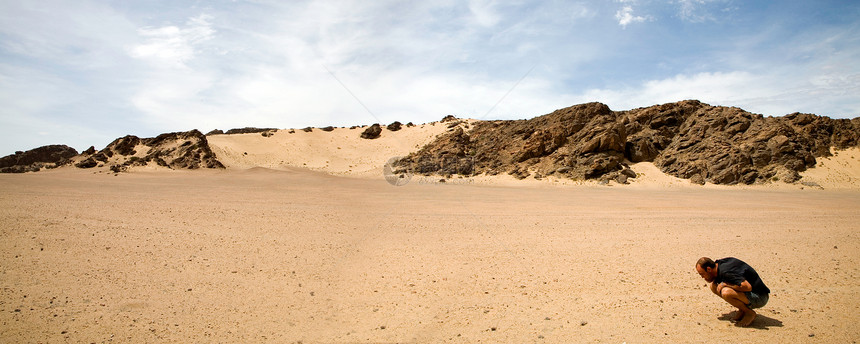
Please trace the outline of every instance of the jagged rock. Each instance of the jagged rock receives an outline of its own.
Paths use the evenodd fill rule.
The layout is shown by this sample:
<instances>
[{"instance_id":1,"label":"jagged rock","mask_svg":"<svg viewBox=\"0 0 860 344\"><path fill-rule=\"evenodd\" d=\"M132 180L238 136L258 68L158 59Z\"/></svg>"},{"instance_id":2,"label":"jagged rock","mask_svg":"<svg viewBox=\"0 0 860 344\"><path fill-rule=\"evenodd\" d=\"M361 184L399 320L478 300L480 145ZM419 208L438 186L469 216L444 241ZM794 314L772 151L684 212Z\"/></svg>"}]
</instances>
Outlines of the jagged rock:
<instances>
[{"instance_id":1,"label":"jagged rock","mask_svg":"<svg viewBox=\"0 0 860 344\"><path fill-rule=\"evenodd\" d=\"M448 115L444 117L443 117L440 122L444 123L445 122L454 121L458 119L454 116L452 115Z\"/></svg>"},{"instance_id":2,"label":"jagged rock","mask_svg":"<svg viewBox=\"0 0 860 344\"><path fill-rule=\"evenodd\" d=\"M824 146L823 139L819 138L817 144L815 139L793 128L790 122L793 118L789 116L784 118L764 118L760 115L752 114L737 108L717 107L702 105L686 118L673 140L653 162L666 173L683 178L690 178L698 174L706 181L717 184L733 184L740 183L749 184L765 182L776 174L777 168L783 167L796 172L800 172L815 164L814 150L822 153L830 149L816 149L816 145Z\"/></svg>"},{"instance_id":3,"label":"jagged rock","mask_svg":"<svg viewBox=\"0 0 860 344\"><path fill-rule=\"evenodd\" d=\"M17 151L13 154L0 158L0 173L13 173L34 172L38 171L43 167L51 168L69 163L71 158L78 154L76 150L66 145L48 145L25 151Z\"/></svg>"},{"instance_id":4,"label":"jagged rock","mask_svg":"<svg viewBox=\"0 0 860 344\"><path fill-rule=\"evenodd\" d=\"M96 151L94 147L95 146L91 146L80 154L85 155L91 155L95 153Z\"/></svg>"},{"instance_id":5,"label":"jagged rock","mask_svg":"<svg viewBox=\"0 0 860 344\"><path fill-rule=\"evenodd\" d=\"M366 139L374 139L380 137L382 130L381 126L377 123L372 125L366 129L361 133L360 137Z\"/></svg>"},{"instance_id":6,"label":"jagged rock","mask_svg":"<svg viewBox=\"0 0 860 344\"><path fill-rule=\"evenodd\" d=\"M117 139L108 145L114 153L125 156L129 155L133 155L137 152L133 149L140 143L140 139L137 137L132 135L128 135Z\"/></svg>"},{"instance_id":7,"label":"jagged rock","mask_svg":"<svg viewBox=\"0 0 860 344\"><path fill-rule=\"evenodd\" d=\"M482 173L493 174L505 172L518 178L524 178L534 173L544 175L555 173L565 166L564 173L572 178L587 178L622 169L626 131L623 125L617 123L616 114L603 104L589 103L558 110L550 114L527 120L477 122L467 134L461 126L439 137L425 147L401 160L400 164L413 164L413 170L423 174L442 173L451 173L451 168L443 169L442 162L449 162L445 165L468 166L472 169L459 168L459 173L478 174Z\"/></svg>"},{"instance_id":8,"label":"jagged rock","mask_svg":"<svg viewBox=\"0 0 860 344\"><path fill-rule=\"evenodd\" d=\"M326 126L326 127L321 128L321 130L326 132L330 132L334 130L334 127L330 126Z\"/></svg>"},{"instance_id":9,"label":"jagged rock","mask_svg":"<svg viewBox=\"0 0 860 344\"><path fill-rule=\"evenodd\" d=\"M215 129L205 134L206 136L215 135L220 135L225 133L221 130L219 129Z\"/></svg>"},{"instance_id":10,"label":"jagged rock","mask_svg":"<svg viewBox=\"0 0 860 344\"><path fill-rule=\"evenodd\" d=\"M397 121L395 121L387 126L386 129L388 129L390 131L396 131L400 130L402 125L401 122Z\"/></svg>"},{"instance_id":11,"label":"jagged rock","mask_svg":"<svg viewBox=\"0 0 860 344\"><path fill-rule=\"evenodd\" d=\"M218 168L225 168L216 158L209 145L205 135L195 129L187 132L164 133L153 138L140 138L130 135L115 140L103 149L88 156L74 165L79 168L90 168L108 165L111 171L119 173L125 171L131 166L141 166L153 162L157 165L176 169ZM145 152L135 151L142 148Z\"/></svg>"},{"instance_id":12,"label":"jagged rock","mask_svg":"<svg viewBox=\"0 0 860 344\"><path fill-rule=\"evenodd\" d=\"M408 122L406 125L406 127L413 127L415 126L412 122Z\"/></svg>"},{"instance_id":13,"label":"jagged rock","mask_svg":"<svg viewBox=\"0 0 860 344\"><path fill-rule=\"evenodd\" d=\"M775 177L786 182L796 182L800 177L799 173L816 164L816 157L829 155L830 147L844 148L858 145L860 141L860 119L838 120L807 114L792 114L780 118L764 117L736 108L711 106L694 100L690 100L613 113L606 105L598 103L581 104L527 120L478 122L467 133L458 126L400 161L404 167L425 174L469 173L493 175L504 172L521 179L533 173L543 176L556 173L575 179L617 179L620 174L632 179L636 175L623 164L626 159L632 162L652 162L667 174L682 178L691 178L694 183L735 184L748 184L769 182ZM444 121L458 121L452 116L448 116ZM467 164L471 169L459 168Z\"/></svg>"},{"instance_id":14,"label":"jagged rock","mask_svg":"<svg viewBox=\"0 0 860 344\"><path fill-rule=\"evenodd\" d=\"M302 129L302 131L307 132L312 132L313 130L313 128L311 127L306 127Z\"/></svg>"}]
</instances>

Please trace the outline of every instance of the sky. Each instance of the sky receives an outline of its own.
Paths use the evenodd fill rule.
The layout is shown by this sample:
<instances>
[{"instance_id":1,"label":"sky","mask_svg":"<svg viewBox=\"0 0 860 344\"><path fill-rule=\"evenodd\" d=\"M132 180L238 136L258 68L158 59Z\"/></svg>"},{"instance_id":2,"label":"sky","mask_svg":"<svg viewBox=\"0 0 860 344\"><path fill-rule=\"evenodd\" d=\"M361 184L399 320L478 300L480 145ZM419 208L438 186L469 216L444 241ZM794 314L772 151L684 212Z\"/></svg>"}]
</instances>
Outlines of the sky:
<instances>
[{"instance_id":1,"label":"sky","mask_svg":"<svg viewBox=\"0 0 860 344\"><path fill-rule=\"evenodd\" d=\"M98 150L122 135L152 137L165 132L256 127L297 128L400 122L427 123L448 115L480 119L527 119L575 104L598 101L617 111L695 98L711 105L734 106L770 117L802 112L849 119L860 115L860 1L625 0L557 1L274 1L180 1L0 0L0 156L49 144L67 144L80 151L94 145Z\"/></svg>"}]
</instances>

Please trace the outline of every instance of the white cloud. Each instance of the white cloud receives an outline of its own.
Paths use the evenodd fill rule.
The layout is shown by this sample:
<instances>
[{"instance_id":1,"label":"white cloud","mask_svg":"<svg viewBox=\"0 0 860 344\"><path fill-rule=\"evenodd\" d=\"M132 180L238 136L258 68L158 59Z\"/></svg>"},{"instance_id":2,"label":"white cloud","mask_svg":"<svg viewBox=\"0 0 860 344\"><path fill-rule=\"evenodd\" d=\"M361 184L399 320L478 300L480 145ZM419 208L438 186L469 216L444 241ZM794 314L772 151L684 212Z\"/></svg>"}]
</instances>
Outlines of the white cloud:
<instances>
[{"instance_id":1,"label":"white cloud","mask_svg":"<svg viewBox=\"0 0 860 344\"><path fill-rule=\"evenodd\" d=\"M678 21L663 21L641 29L661 28L660 41L635 41L658 35L631 36L612 28L650 21L661 11L650 0L516 2L446 0L411 4L390 0L368 2L294 1L219 2L200 7L167 1L156 6L149 2L130 2L118 8L88 0L73 4L52 0L4 3L0 14L0 100L6 110L0 113L0 137L15 131L34 133L55 131L38 128L45 123L54 123L93 135L92 145L127 134L150 135L170 131L251 126L296 127L399 121L427 122L448 114L481 118L532 66L538 65L486 118L527 118L581 102L604 101L615 110L694 98L717 105L731 105L770 115L801 111L830 115L857 115L860 79L854 27L827 33L814 31L788 42L773 39L785 35L778 27L729 39L731 44L683 41L671 33ZM690 21L725 5L718 0L671 0L669 8ZM374 114L370 114L326 71L328 67ZM686 48L666 56L666 48L681 44ZM696 25L697 34L714 28L707 25Z\"/></svg>"},{"instance_id":2,"label":"white cloud","mask_svg":"<svg viewBox=\"0 0 860 344\"><path fill-rule=\"evenodd\" d=\"M469 9L477 23L485 27L491 27L496 25L501 19L500 15L495 11L495 2L492 0L471 0L469 3Z\"/></svg>"},{"instance_id":3,"label":"white cloud","mask_svg":"<svg viewBox=\"0 0 860 344\"><path fill-rule=\"evenodd\" d=\"M139 34L147 39L145 43L137 45L130 49L129 54L133 57L141 59L149 59L175 67L185 67L185 63L193 58L195 54L195 46L212 38L215 32L209 21L212 17L204 13L188 20L184 29L176 26L168 26L157 28L142 28L138 30Z\"/></svg>"},{"instance_id":4,"label":"white cloud","mask_svg":"<svg viewBox=\"0 0 860 344\"><path fill-rule=\"evenodd\" d=\"M792 74L786 70L767 74L756 74L744 71L722 72L707 72L692 74L680 74L669 78L650 80L634 86L617 86L607 89L591 89L575 97L578 102L593 101L603 102L618 110L672 102L688 99L696 99L712 105L737 106L749 111L767 115L778 116L794 112L815 112L821 102L829 102L836 113L817 113L821 115L840 117L857 115L860 104L855 95L860 93L860 73L834 79L826 77Z\"/></svg>"},{"instance_id":5,"label":"white cloud","mask_svg":"<svg viewBox=\"0 0 860 344\"><path fill-rule=\"evenodd\" d=\"M618 21L619 25L625 28L628 25L632 23L643 22L647 19L641 16L633 16L633 10L632 6L625 6L616 12L615 17Z\"/></svg>"}]
</instances>

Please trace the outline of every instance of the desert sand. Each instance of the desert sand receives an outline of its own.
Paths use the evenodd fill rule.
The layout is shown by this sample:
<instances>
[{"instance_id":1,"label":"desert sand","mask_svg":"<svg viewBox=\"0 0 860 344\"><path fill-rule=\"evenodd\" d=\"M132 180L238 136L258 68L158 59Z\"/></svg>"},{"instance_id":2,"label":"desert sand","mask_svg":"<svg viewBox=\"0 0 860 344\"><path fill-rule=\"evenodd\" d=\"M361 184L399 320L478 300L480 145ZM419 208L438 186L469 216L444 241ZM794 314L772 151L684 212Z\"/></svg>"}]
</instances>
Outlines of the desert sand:
<instances>
[{"instance_id":1,"label":"desert sand","mask_svg":"<svg viewBox=\"0 0 860 344\"><path fill-rule=\"evenodd\" d=\"M240 169L255 167L273 168L296 167L325 172L334 175L364 177L376 177L382 175L385 162L392 157L403 156L417 150L433 140L436 136L449 130L448 123L434 122L405 128L398 131L383 129L383 133L379 138L370 140L360 138L360 133L367 127L351 128L335 128L328 133L316 127L310 133L299 129L277 130L272 136L264 137L259 134L212 135L207 137L211 147L218 158L227 168ZM460 126L466 127L475 120L464 120Z\"/></svg>"},{"instance_id":2,"label":"desert sand","mask_svg":"<svg viewBox=\"0 0 860 344\"><path fill-rule=\"evenodd\" d=\"M415 176L406 186L392 186L381 176L382 165L389 156L403 155L446 128L429 124L387 134L390 142L340 139L332 135L357 136L359 129L289 134L283 130L268 138L252 134L210 137L210 144L228 169L187 171L142 168L119 174L65 167L36 173L0 174L0 342L147 343L230 342L312 343L445 342L471 343L530 342L563 343L719 342L752 343L797 342L848 343L860 340L860 329L854 325L860 308L857 265L850 262L860 253L860 200L858 150L841 151L804 176L820 186L777 183L754 187L697 185L662 174L651 163L632 166L641 175L628 185L508 178L454 178L439 184L438 179ZM741 258L756 268L773 294L750 328L735 327L729 320L733 307L711 294L692 266L700 256ZM277 141L280 149L259 143Z\"/></svg>"}]
</instances>

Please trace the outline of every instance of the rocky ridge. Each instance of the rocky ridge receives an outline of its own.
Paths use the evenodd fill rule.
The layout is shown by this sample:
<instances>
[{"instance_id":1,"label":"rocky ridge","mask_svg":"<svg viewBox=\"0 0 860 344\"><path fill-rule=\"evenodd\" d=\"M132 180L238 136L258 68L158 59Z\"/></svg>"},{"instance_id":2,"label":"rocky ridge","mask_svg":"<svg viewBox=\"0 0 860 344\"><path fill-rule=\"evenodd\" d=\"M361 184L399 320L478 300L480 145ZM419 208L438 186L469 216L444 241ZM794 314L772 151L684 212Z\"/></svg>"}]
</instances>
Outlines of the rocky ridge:
<instances>
[{"instance_id":1,"label":"rocky ridge","mask_svg":"<svg viewBox=\"0 0 860 344\"><path fill-rule=\"evenodd\" d=\"M752 184L780 180L791 183L800 179L799 173L816 164L816 157L830 156L830 148L848 148L860 144L860 117L851 120L796 113L781 117L765 117L733 107L713 106L692 100L616 112L602 103L588 103L557 110L549 114L526 120L477 121L471 130L453 129L419 150L403 158L398 164L400 172L407 171L428 175L470 175L507 173L521 179L530 176L538 179L550 175L577 180L592 179L625 183L636 175L627 165L631 162L652 162L665 173L701 184L708 182L716 184Z\"/></svg>"},{"instance_id":2,"label":"rocky ridge","mask_svg":"<svg viewBox=\"0 0 860 344\"><path fill-rule=\"evenodd\" d=\"M0 173L14 173L35 172L45 168L53 168L67 164L71 161L70 159L79 154L75 149L65 145L48 145L25 151L19 151L7 156L0 158Z\"/></svg>"},{"instance_id":3,"label":"rocky ridge","mask_svg":"<svg viewBox=\"0 0 860 344\"><path fill-rule=\"evenodd\" d=\"M206 136L196 129L186 132L165 133L153 138L140 138L133 135L129 135L116 139L101 150L97 151L92 147L81 154L76 160L75 166L79 168L91 168L103 166L108 166L114 172L126 171L130 166L143 166L153 163L157 165L174 169L225 168L217 159L209 146Z\"/></svg>"}]
</instances>

